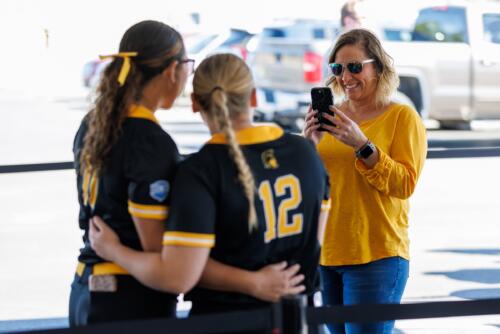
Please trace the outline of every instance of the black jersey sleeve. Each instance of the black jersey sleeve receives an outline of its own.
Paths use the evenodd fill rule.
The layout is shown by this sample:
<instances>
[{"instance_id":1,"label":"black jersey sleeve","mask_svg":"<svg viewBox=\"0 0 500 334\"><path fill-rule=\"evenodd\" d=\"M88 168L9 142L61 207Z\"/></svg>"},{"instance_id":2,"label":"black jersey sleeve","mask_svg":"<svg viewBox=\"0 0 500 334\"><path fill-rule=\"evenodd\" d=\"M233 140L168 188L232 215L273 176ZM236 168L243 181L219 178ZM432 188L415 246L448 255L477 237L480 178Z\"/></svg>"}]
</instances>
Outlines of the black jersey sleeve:
<instances>
[{"instance_id":1,"label":"black jersey sleeve","mask_svg":"<svg viewBox=\"0 0 500 334\"><path fill-rule=\"evenodd\" d=\"M214 190L211 188L214 183L213 178L210 178L205 169L197 168L188 161L180 165L174 184L172 192L176 195L172 198L169 216L166 222L163 240L163 245L173 245L193 247L205 247L212 248L215 244L215 236L216 204Z\"/></svg>"},{"instance_id":2,"label":"black jersey sleeve","mask_svg":"<svg viewBox=\"0 0 500 334\"><path fill-rule=\"evenodd\" d=\"M162 132L157 132L152 134L139 136L132 141L125 157L125 175L128 181L128 211L134 217L164 220L168 214L168 207L170 199L170 190L173 179L175 175L176 167L179 160L179 154L176 145L166 133Z\"/></svg>"}]
</instances>

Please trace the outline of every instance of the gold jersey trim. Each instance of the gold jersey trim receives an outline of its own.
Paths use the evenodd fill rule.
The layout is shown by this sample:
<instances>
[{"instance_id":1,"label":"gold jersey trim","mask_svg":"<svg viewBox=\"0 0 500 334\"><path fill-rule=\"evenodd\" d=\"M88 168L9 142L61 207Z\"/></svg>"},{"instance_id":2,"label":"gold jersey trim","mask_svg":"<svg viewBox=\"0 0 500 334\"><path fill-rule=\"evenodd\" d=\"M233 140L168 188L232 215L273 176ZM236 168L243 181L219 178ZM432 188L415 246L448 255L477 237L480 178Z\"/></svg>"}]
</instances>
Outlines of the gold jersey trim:
<instances>
[{"instance_id":1,"label":"gold jersey trim","mask_svg":"<svg viewBox=\"0 0 500 334\"><path fill-rule=\"evenodd\" d=\"M123 275L127 275L129 274L126 270L114 263L108 262L101 263L90 265L92 268L92 275L119 275L119 274ZM81 262L79 262L77 266L76 272L78 276L82 276L85 268L87 265Z\"/></svg>"},{"instance_id":2,"label":"gold jersey trim","mask_svg":"<svg viewBox=\"0 0 500 334\"><path fill-rule=\"evenodd\" d=\"M132 216L140 218L144 218L164 220L168 217L168 206L156 205L148 205L138 204L133 202L129 200L128 203L128 211Z\"/></svg>"},{"instance_id":3,"label":"gold jersey trim","mask_svg":"<svg viewBox=\"0 0 500 334\"><path fill-rule=\"evenodd\" d=\"M159 122L155 116L153 111L141 105L137 105L133 104L130 108L127 117L134 118L140 118L149 120L159 124Z\"/></svg>"},{"instance_id":4,"label":"gold jersey trim","mask_svg":"<svg viewBox=\"0 0 500 334\"><path fill-rule=\"evenodd\" d=\"M163 238L163 245L183 246L194 247L201 247L210 248L214 247L215 243L215 235L213 234L192 233L188 232L165 232Z\"/></svg>"},{"instance_id":5,"label":"gold jersey trim","mask_svg":"<svg viewBox=\"0 0 500 334\"><path fill-rule=\"evenodd\" d=\"M236 139L240 145L246 145L257 144L272 141L277 139L283 136L284 130L278 126L268 125L262 126L257 126L246 128L236 132ZM206 144L227 144L227 139L223 133L215 133L212 137Z\"/></svg>"}]
</instances>

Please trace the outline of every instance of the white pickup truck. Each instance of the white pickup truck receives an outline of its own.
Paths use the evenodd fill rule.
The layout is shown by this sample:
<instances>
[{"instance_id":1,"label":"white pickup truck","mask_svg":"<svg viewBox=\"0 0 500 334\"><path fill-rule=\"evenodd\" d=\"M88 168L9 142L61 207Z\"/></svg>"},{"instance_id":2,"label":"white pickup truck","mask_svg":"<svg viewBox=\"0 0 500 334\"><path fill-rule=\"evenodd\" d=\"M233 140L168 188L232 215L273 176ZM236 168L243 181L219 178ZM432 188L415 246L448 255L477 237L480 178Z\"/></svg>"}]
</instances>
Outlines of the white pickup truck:
<instances>
[{"instance_id":1,"label":"white pickup truck","mask_svg":"<svg viewBox=\"0 0 500 334\"><path fill-rule=\"evenodd\" d=\"M453 0L420 9L409 41L391 41L381 36L385 48L394 59L401 82L397 96L398 100L412 104L422 117L439 121L442 128L470 128L470 121L478 119L500 119L500 4L489 1L463 1ZM325 82L327 73L325 69L329 50L324 44L311 39L307 40L268 38L264 35L261 46L257 48L252 64L263 107L257 112L265 120L273 120L286 126L293 123L292 128L300 128L301 116L309 102L309 91L312 86L321 85Z\"/></svg>"},{"instance_id":2,"label":"white pickup truck","mask_svg":"<svg viewBox=\"0 0 500 334\"><path fill-rule=\"evenodd\" d=\"M416 108L424 118L439 120L442 128L469 128L471 119L500 119L500 3L472 1L444 5L436 5L421 9L417 18L410 42L385 42L384 47L394 59L401 82L400 91L411 99Z\"/></svg>"}]
</instances>

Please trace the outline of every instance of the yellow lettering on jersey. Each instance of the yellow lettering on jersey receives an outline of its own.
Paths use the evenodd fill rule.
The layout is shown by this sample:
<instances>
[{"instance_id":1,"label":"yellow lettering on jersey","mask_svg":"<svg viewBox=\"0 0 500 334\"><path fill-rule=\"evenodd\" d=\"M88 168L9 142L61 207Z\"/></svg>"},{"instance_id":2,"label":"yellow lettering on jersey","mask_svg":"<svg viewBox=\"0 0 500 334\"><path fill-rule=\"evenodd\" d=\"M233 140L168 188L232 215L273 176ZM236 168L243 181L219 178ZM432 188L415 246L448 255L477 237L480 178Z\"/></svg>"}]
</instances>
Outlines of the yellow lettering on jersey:
<instances>
[{"instance_id":1,"label":"yellow lettering on jersey","mask_svg":"<svg viewBox=\"0 0 500 334\"><path fill-rule=\"evenodd\" d=\"M266 229L264 237L265 243L267 243L276 238L276 223L274 203L272 191L271 186L269 181L265 181L260 184L258 191L260 199L264 202L264 210L266 225Z\"/></svg>"},{"instance_id":2,"label":"yellow lettering on jersey","mask_svg":"<svg viewBox=\"0 0 500 334\"><path fill-rule=\"evenodd\" d=\"M90 205L94 209L97 197L98 185L99 180L95 172L90 172L86 169L84 173L82 185L82 189L83 205Z\"/></svg>"},{"instance_id":3,"label":"yellow lettering on jersey","mask_svg":"<svg viewBox=\"0 0 500 334\"><path fill-rule=\"evenodd\" d=\"M89 194L88 190L89 188L90 178L90 174L86 169L84 172L82 184L82 191L83 203L84 205L88 205Z\"/></svg>"},{"instance_id":4,"label":"yellow lettering on jersey","mask_svg":"<svg viewBox=\"0 0 500 334\"><path fill-rule=\"evenodd\" d=\"M278 196L285 196L287 187L290 191L290 197L281 201L279 208L279 213L278 217L279 221L278 226L278 237L284 237L301 233L303 225L303 214L301 213L294 214L291 218L292 222L288 224L289 211L295 209L300 205L302 198L300 184L299 180L293 175L289 174L290 175L283 176L277 179L275 183L275 191Z\"/></svg>"},{"instance_id":5,"label":"yellow lettering on jersey","mask_svg":"<svg viewBox=\"0 0 500 334\"><path fill-rule=\"evenodd\" d=\"M302 233L303 226L303 215L300 213L294 214L291 218L291 222L289 222L289 211L298 208L302 200L300 181L293 174L288 174L277 179L274 184L274 192L278 198L287 195L287 189L289 189L289 197L282 199L278 208L278 226L276 226L276 219L275 198L270 182L267 180L260 183L258 190L260 199L262 200L264 207L265 220L266 224L266 229L264 237L265 242L267 243L275 239L276 237L280 238Z\"/></svg>"}]
</instances>

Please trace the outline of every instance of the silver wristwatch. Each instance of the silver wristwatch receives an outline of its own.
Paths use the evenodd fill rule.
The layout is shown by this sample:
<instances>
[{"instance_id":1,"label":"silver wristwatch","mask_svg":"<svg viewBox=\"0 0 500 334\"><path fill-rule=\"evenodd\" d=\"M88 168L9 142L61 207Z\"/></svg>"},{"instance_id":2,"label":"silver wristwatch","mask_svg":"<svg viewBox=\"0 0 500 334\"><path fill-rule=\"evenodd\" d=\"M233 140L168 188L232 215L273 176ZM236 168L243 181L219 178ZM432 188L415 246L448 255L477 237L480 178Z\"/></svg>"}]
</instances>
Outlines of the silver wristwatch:
<instances>
[{"instance_id":1,"label":"silver wristwatch","mask_svg":"<svg viewBox=\"0 0 500 334\"><path fill-rule=\"evenodd\" d=\"M366 159L374 153L376 149L375 145L370 141L368 140L362 147L355 151L356 157L359 159Z\"/></svg>"}]
</instances>

